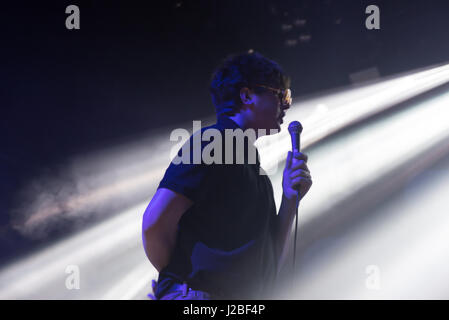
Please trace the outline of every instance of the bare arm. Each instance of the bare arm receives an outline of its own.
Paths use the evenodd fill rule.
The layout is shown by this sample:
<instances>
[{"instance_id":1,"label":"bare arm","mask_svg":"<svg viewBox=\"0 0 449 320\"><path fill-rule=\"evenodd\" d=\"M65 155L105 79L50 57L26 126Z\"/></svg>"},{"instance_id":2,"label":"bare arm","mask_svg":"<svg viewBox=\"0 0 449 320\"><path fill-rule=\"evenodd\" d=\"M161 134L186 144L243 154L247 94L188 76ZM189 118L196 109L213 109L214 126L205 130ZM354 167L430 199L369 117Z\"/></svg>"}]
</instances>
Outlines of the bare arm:
<instances>
[{"instance_id":1,"label":"bare arm","mask_svg":"<svg viewBox=\"0 0 449 320\"><path fill-rule=\"evenodd\" d=\"M289 245L289 241L291 231L291 227L295 216L296 203L296 199L288 199L283 195L281 204L277 218L276 235L275 242L277 246L276 251L278 254L277 258L278 262L278 272L281 269L285 261L286 254L288 251Z\"/></svg>"},{"instance_id":2,"label":"bare arm","mask_svg":"<svg viewBox=\"0 0 449 320\"><path fill-rule=\"evenodd\" d=\"M164 188L159 188L150 202L143 216L142 231L142 237L145 253L150 261L159 272L168 264L175 243L177 234L177 226L181 217L191 206L193 202L183 195Z\"/></svg>"}]
</instances>

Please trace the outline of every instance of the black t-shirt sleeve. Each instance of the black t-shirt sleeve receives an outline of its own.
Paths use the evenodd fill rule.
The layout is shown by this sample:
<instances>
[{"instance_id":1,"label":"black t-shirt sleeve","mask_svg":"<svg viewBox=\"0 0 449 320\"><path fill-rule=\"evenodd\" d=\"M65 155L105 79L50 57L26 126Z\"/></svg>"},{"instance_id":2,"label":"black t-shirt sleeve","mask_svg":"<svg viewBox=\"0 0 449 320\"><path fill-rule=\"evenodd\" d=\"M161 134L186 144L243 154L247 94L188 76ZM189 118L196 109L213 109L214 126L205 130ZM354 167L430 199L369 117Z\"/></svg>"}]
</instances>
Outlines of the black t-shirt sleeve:
<instances>
[{"instance_id":1,"label":"black t-shirt sleeve","mask_svg":"<svg viewBox=\"0 0 449 320\"><path fill-rule=\"evenodd\" d=\"M158 187L158 188L165 188L176 192L182 194L195 202L198 198L199 193L204 192L205 183L207 179L210 165L201 164L175 164L171 163L167 169Z\"/></svg>"},{"instance_id":2,"label":"black t-shirt sleeve","mask_svg":"<svg viewBox=\"0 0 449 320\"><path fill-rule=\"evenodd\" d=\"M189 163L182 163L176 164L172 161L166 171L158 187L158 188L166 188L178 193L182 194L194 202L198 200L200 194L204 194L207 190L207 181L209 181L213 165L210 165L202 163L197 164L193 163L193 158L191 157ZM182 149L180 149L177 156L181 156ZM201 147L204 148L204 142Z\"/></svg>"}]
</instances>

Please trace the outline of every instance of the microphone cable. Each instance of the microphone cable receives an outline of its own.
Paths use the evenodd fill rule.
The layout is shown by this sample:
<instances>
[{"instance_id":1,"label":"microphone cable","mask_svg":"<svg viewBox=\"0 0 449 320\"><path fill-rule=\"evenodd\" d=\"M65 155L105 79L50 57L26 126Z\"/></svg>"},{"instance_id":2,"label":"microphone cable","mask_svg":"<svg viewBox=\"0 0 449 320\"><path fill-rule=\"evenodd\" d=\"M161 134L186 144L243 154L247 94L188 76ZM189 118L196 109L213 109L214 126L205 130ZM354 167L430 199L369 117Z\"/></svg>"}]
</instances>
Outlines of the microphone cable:
<instances>
[{"instance_id":1,"label":"microphone cable","mask_svg":"<svg viewBox=\"0 0 449 320\"><path fill-rule=\"evenodd\" d=\"M294 240L293 263L293 267L294 277L296 273L296 271L295 273L296 258L296 249L297 241L298 223L298 211L300 195L299 191L298 189L297 198L295 212L295 227Z\"/></svg>"}]
</instances>

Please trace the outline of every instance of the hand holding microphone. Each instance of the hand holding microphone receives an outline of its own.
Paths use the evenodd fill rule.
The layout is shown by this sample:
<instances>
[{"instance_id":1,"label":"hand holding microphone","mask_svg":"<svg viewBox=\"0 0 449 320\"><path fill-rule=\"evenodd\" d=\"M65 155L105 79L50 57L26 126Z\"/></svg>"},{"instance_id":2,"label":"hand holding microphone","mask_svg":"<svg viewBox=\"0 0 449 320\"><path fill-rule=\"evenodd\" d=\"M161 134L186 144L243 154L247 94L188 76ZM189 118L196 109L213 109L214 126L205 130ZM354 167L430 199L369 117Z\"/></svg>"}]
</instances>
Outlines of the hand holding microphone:
<instances>
[{"instance_id":1,"label":"hand holding microphone","mask_svg":"<svg viewBox=\"0 0 449 320\"><path fill-rule=\"evenodd\" d=\"M298 226L298 208L300 200L302 199L311 187L312 183L310 172L307 166L307 155L300 152L300 135L303 129L301 124L297 121L293 121L289 125L288 129L291 136L292 146L292 151L288 152L286 164L283 174L283 187L284 197L288 199L288 201L295 201L295 220L296 222L295 229L293 259L293 270L296 270L295 263L296 265L296 250Z\"/></svg>"},{"instance_id":2,"label":"hand holding microphone","mask_svg":"<svg viewBox=\"0 0 449 320\"><path fill-rule=\"evenodd\" d=\"M282 181L284 195L288 200L293 200L297 199L298 192L299 190L299 200L301 200L311 187L312 183L310 172L307 166L307 155L300 152L300 134L302 131L302 125L297 121L290 122L289 129L292 141L292 151L288 152L286 164L283 174L283 183Z\"/></svg>"}]
</instances>

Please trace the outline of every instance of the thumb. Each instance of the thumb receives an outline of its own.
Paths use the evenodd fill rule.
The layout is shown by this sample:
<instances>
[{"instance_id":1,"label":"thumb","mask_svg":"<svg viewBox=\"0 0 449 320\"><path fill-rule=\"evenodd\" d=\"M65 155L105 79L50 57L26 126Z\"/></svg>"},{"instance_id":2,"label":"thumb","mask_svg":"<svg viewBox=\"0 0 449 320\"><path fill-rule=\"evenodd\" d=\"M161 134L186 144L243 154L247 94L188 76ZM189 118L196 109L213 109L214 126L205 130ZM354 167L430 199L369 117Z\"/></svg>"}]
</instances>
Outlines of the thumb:
<instances>
[{"instance_id":1,"label":"thumb","mask_svg":"<svg viewBox=\"0 0 449 320\"><path fill-rule=\"evenodd\" d=\"M292 153L293 152L289 151L288 152L286 163L286 168L290 168L292 163Z\"/></svg>"}]
</instances>

